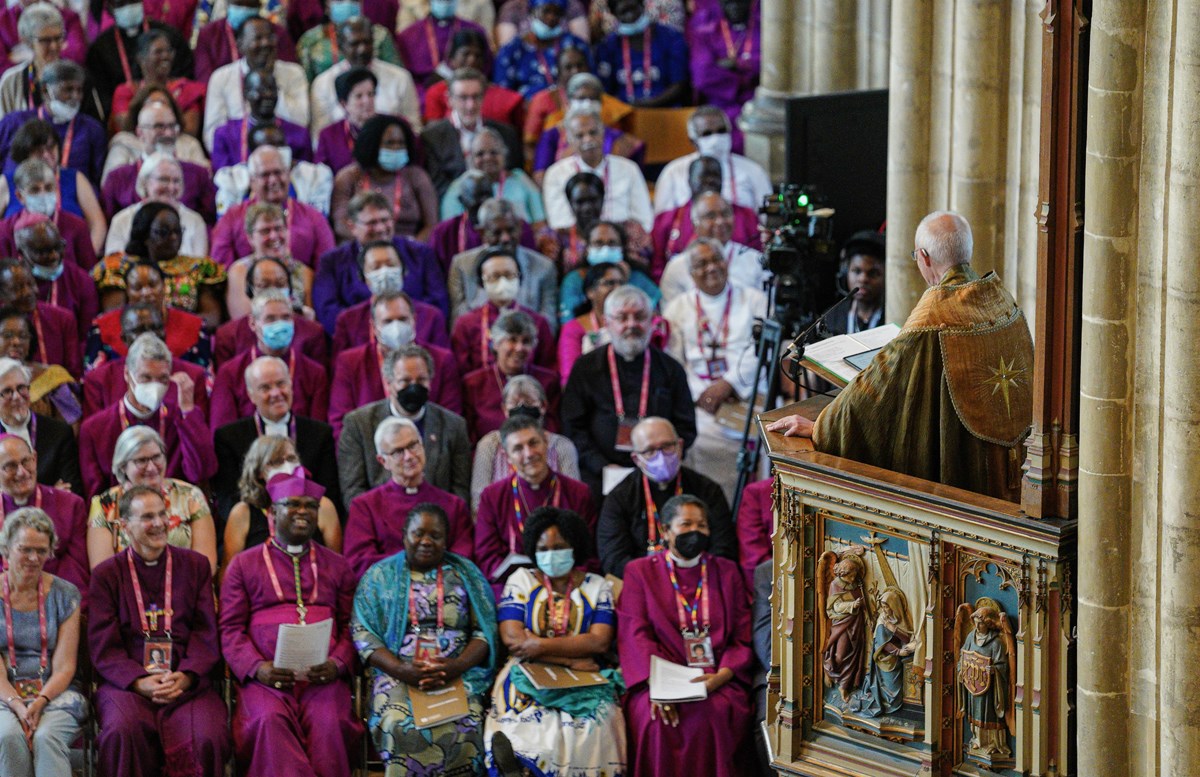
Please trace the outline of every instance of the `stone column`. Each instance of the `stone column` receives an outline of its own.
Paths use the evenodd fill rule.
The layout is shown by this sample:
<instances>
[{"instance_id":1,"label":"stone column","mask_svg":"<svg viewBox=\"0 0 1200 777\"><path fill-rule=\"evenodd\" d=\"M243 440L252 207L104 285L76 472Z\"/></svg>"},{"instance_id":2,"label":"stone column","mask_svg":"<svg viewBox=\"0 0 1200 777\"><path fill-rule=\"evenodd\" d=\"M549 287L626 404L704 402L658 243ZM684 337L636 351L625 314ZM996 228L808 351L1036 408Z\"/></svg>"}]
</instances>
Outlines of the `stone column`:
<instances>
[{"instance_id":1,"label":"stone column","mask_svg":"<svg viewBox=\"0 0 1200 777\"><path fill-rule=\"evenodd\" d=\"M859 20L859 4L845 0L816 0L813 4L812 65L812 91L817 94L853 90L857 85L857 63L860 59L857 43L856 25ZM862 21L867 22L870 18L863 16Z\"/></svg>"},{"instance_id":2,"label":"stone column","mask_svg":"<svg viewBox=\"0 0 1200 777\"><path fill-rule=\"evenodd\" d=\"M1141 2L1097 4L1091 24L1085 175L1085 214L1080 408L1081 434L1079 493L1079 566L1077 706L1078 712L1078 774L1111 777L1130 775L1129 721L1130 542L1133 435L1134 356L1136 312L1134 295L1138 250L1137 192L1139 172L1141 97Z\"/></svg>"},{"instance_id":3,"label":"stone column","mask_svg":"<svg viewBox=\"0 0 1200 777\"><path fill-rule=\"evenodd\" d=\"M745 105L738 122L745 133L745 153L764 167L774 180L782 179L785 167L785 99L793 87L793 60L803 54L795 44L793 24L797 4L791 0L761 0L761 68L760 83L755 99Z\"/></svg>"}]
</instances>

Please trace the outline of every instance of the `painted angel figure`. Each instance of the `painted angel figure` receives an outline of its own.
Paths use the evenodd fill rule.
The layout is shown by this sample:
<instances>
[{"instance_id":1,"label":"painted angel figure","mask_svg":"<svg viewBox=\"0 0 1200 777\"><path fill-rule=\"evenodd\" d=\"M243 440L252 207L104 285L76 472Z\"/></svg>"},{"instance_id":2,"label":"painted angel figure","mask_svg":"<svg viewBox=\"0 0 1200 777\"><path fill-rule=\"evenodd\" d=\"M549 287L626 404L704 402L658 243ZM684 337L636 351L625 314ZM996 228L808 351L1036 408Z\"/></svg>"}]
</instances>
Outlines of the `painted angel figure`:
<instances>
[{"instance_id":1,"label":"painted angel figure","mask_svg":"<svg viewBox=\"0 0 1200 777\"><path fill-rule=\"evenodd\" d=\"M987 755L1009 756L1012 752L1009 743L1009 735L1015 735L1014 705L1016 652L1014 639L1007 616L996 601L985 597L976 601L974 612L968 604L959 604L955 619L955 632L958 649L958 677L961 697L960 718L964 713L971 728L970 750Z\"/></svg>"},{"instance_id":2,"label":"painted angel figure","mask_svg":"<svg viewBox=\"0 0 1200 777\"><path fill-rule=\"evenodd\" d=\"M818 561L818 591L821 599L819 606L825 617L823 621L822 657L824 670L829 682L837 686L844 702L848 702L853 691L862 686L866 671L867 643L867 626L870 616L864 584L866 573L863 548L855 546L839 555L827 550Z\"/></svg>"}]
</instances>

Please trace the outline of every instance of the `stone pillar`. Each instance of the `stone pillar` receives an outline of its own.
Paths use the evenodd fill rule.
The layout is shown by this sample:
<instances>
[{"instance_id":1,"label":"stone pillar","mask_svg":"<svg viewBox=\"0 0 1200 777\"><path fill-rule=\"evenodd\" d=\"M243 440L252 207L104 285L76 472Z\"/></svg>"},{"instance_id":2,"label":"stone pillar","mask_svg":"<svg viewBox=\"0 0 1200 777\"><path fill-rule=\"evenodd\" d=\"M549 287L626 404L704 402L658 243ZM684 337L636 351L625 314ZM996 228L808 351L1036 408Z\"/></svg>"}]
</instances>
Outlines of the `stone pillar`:
<instances>
[{"instance_id":1,"label":"stone pillar","mask_svg":"<svg viewBox=\"0 0 1200 777\"><path fill-rule=\"evenodd\" d=\"M817 0L813 3L812 58L812 93L828 93L853 90L857 85L857 64L859 57L856 28L859 15L859 4L845 0Z\"/></svg>"},{"instance_id":2,"label":"stone pillar","mask_svg":"<svg viewBox=\"0 0 1200 777\"><path fill-rule=\"evenodd\" d=\"M738 122L745 133L745 154L763 166L774 180L782 180L785 168L785 100L793 87L793 60L803 55L794 42L793 18L796 13L796 4L791 0L761 0L761 68L760 83L755 99L745 105Z\"/></svg>"},{"instance_id":3,"label":"stone pillar","mask_svg":"<svg viewBox=\"0 0 1200 777\"><path fill-rule=\"evenodd\" d=\"M1139 171L1142 60L1140 2L1098 4L1091 25L1087 128L1081 373L1080 378L1081 439L1079 489L1079 577L1077 677L1078 757L1077 774L1110 777L1131 775L1129 721L1130 545L1133 437L1134 349L1136 334L1135 274L1138 261L1138 219L1136 199Z\"/></svg>"},{"instance_id":4,"label":"stone pillar","mask_svg":"<svg viewBox=\"0 0 1200 777\"><path fill-rule=\"evenodd\" d=\"M901 324L924 289L925 284L911 259L912 241L917 224L930 209L930 165L933 43L932 36L934 0L894 0L892 4L888 150L886 306L888 320Z\"/></svg>"}]
</instances>

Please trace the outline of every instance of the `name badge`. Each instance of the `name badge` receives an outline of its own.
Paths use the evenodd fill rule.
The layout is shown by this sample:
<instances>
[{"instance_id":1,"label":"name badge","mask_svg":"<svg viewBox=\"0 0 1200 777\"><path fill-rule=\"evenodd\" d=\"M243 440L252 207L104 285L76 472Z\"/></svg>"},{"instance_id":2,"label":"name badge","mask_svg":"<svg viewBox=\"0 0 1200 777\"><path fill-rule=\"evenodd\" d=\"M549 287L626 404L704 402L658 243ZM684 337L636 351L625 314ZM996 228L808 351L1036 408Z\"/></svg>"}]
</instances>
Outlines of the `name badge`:
<instances>
[{"instance_id":1,"label":"name badge","mask_svg":"<svg viewBox=\"0 0 1200 777\"><path fill-rule=\"evenodd\" d=\"M634 449L631 440L631 434L636 421L626 419L621 421L617 429L615 450L623 452L632 452Z\"/></svg>"},{"instance_id":2,"label":"name badge","mask_svg":"<svg viewBox=\"0 0 1200 777\"><path fill-rule=\"evenodd\" d=\"M694 637L688 636L685 632L684 639L688 666L693 667L708 668L716 665L710 636L706 634Z\"/></svg>"},{"instance_id":3,"label":"name badge","mask_svg":"<svg viewBox=\"0 0 1200 777\"><path fill-rule=\"evenodd\" d=\"M707 376L711 380L715 380L721 378L727 370L727 364L726 359L722 358L710 359L706 361Z\"/></svg>"},{"instance_id":4,"label":"name badge","mask_svg":"<svg viewBox=\"0 0 1200 777\"><path fill-rule=\"evenodd\" d=\"M43 688L43 681L38 677L33 679L27 679L15 680L13 684L18 696L24 700L31 700L36 698Z\"/></svg>"},{"instance_id":5,"label":"name badge","mask_svg":"<svg viewBox=\"0 0 1200 777\"><path fill-rule=\"evenodd\" d=\"M145 642L143 650L143 664L146 671L151 674L169 673L172 669L172 643L168 640L160 639Z\"/></svg>"},{"instance_id":6,"label":"name badge","mask_svg":"<svg viewBox=\"0 0 1200 777\"><path fill-rule=\"evenodd\" d=\"M414 654L414 661L426 661L432 659L438 659L441 655L441 651L439 641L435 633L430 631L424 631L418 637L417 643Z\"/></svg>"}]
</instances>

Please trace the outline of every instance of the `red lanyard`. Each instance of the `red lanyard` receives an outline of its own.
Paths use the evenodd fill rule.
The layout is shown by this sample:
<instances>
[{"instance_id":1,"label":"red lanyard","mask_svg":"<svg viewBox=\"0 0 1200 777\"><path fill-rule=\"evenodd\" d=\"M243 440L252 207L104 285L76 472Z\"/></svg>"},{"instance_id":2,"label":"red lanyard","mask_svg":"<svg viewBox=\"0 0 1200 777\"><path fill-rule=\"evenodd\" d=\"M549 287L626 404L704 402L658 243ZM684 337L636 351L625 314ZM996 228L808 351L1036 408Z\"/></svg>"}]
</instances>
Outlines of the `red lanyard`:
<instances>
[{"instance_id":1,"label":"red lanyard","mask_svg":"<svg viewBox=\"0 0 1200 777\"><path fill-rule=\"evenodd\" d=\"M736 59L739 55L733 41L731 27L726 19L722 19L720 23L721 32L725 45L728 59ZM740 54L741 58L748 58L750 53L753 41L753 36L749 34L749 30L747 29Z\"/></svg>"},{"instance_id":2,"label":"red lanyard","mask_svg":"<svg viewBox=\"0 0 1200 777\"><path fill-rule=\"evenodd\" d=\"M551 580L548 575L543 574L543 585L547 595L547 613L548 623L552 636L559 637L565 636L569 633L570 624L572 581L572 575L568 573L566 590L559 601L558 595L553 591Z\"/></svg>"},{"instance_id":3,"label":"red lanyard","mask_svg":"<svg viewBox=\"0 0 1200 777\"><path fill-rule=\"evenodd\" d=\"M727 284L727 297L721 320L718 328L720 332L719 336L712 331L707 317L702 308L700 300L700 292L696 291L695 300L697 319L697 343L702 358L704 358L704 335L710 335L709 345L712 359L717 359L717 349L726 347L728 339L730 315L733 293L732 287Z\"/></svg>"},{"instance_id":4,"label":"red lanyard","mask_svg":"<svg viewBox=\"0 0 1200 777\"><path fill-rule=\"evenodd\" d=\"M344 131L347 147L350 152L354 151L356 140L356 136L351 127L348 118L343 121L344 127Z\"/></svg>"},{"instance_id":5,"label":"red lanyard","mask_svg":"<svg viewBox=\"0 0 1200 777\"><path fill-rule=\"evenodd\" d=\"M240 137L240 153L239 162L246 162L248 155L248 124L249 120L248 115L241 120Z\"/></svg>"},{"instance_id":6,"label":"red lanyard","mask_svg":"<svg viewBox=\"0 0 1200 777\"><path fill-rule=\"evenodd\" d=\"M489 327L489 310L490 302L486 302L481 309L480 350L480 366L487 366L490 361L490 345L491 341Z\"/></svg>"},{"instance_id":7,"label":"red lanyard","mask_svg":"<svg viewBox=\"0 0 1200 777\"><path fill-rule=\"evenodd\" d=\"M461 253L465 250L466 236L466 230L468 215L465 211L459 218L458 233L457 253Z\"/></svg>"},{"instance_id":8,"label":"red lanyard","mask_svg":"<svg viewBox=\"0 0 1200 777\"><path fill-rule=\"evenodd\" d=\"M392 209L394 220L398 221L401 214L401 203L403 192L403 185L400 172L396 171L393 185L393 198ZM368 174L364 174L360 186L361 191L369 191L371 188L371 182Z\"/></svg>"},{"instance_id":9,"label":"red lanyard","mask_svg":"<svg viewBox=\"0 0 1200 777\"><path fill-rule=\"evenodd\" d=\"M625 409L617 371L617 366L612 345L610 345L607 354L609 366L611 383L616 415L619 423L623 422L625 418ZM644 363L640 391L638 414L637 419L645 418L648 405L648 394L650 370L650 351L648 347L644 354Z\"/></svg>"},{"instance_id":10,"label":"red lanyard","mask_svg":"<svg viewBox=\"0 0 1200 777\"><path fill-rule=\"evenodd\" d=\"M35 307L32 316L34 326L38 341L38 346L39 360L44 364L49 364L49 359L47 358L46 345L46 339L44 335L42 324L38 310Z\"/></svg>"},{"instance_id":11,"label":"red lanyard","mask_svg":"<svg viewBox=\"0 0 1200 777\"><path fill-rule=\"evenodd\" d=\"M437 568L436 573L437 607L436 614L438 636L442 635L444 628L444 582L442 568ZM420 626L417 614L418 610L416 601L415 586L410 575L409 587L408 606L411 628L414 635L420 633Z\"/></svg>"},{"instance_id":12,"label":"red lanyard","mask_svg":"<svg viewBox=\"0 0 1200 777\"><path fill-rule=\"evenodd\" d=\"M544 52L540 47L536 47L535 52L538 62L538 69L542 74L547 84L551 84L555 83L555 79L553 71L546 57ZM560 53L561 41L557 41L552 49L556 63Z\"/></svg>"},{"instance_id":13,"label":"red lanyard","mask_svg":"<svg viewBox=\"0 0 1200 777\"><path fill-rule=\"evenodd\" d=\"M270 577L276 595L281 603L286 602L280 583L269 552L269 546L275 544L292 559L296 594L296 608L300 623L305 624L307 609L304 603L301 588L299 557L291 554L278 545L274 538L262 544L262 556ZM319 593L319 576L315 548L310 544L308 551L313 578L313 584L309 604L315 604Z\"/></svg>"},{"instance_id":14,"label":"red lanyard","mask_svg":"<svg viewBox=\"0 0 1200 777\"><path fill-rule=\"evenodd\" d=\"M435 69L438 66L446 54L442 52L437 44L433 21L428 15L425 19L425 31L432 64ZM452 22L448 38L447 48L455 35L460 26L459 21L456 19Z\"/></svg>"},{"instance_id":15,"label":"red lanyard","mask_svg":"<svg viewBox=\"0 0 1200 777\"><path fill-rule=\"evenodd\" d=\"M18 509L14 499L5 493L2 498L3 512L6 517L8 513ZM42 508L42 494L40 485L35 485L33 496L33 506L37 508ZM36 437L34 422L35 415L31 414L29 426L30 439L35 441ZM7 560L0 560L0 565L7 570ZM0 529L3 525L3 521L0 517Z\"/></svg>"},{"instance_id":16,"label":"red lanyard","mask_svg":"<svg viewBox=\"0 0 1200 777\"><path fill-rule=\"evenodd\" d=\"M326 36L329 41L331 49L331 64L336 64L339 60L339 48L337 43L335 26L332 23L326 26L325 31Z\"/></svg>"},{"instance_id":17,"label":"red lanyard","mask_svg":"<svg viewBox=\"0 0 1200 777\"><path fill-rule=\"evenodd\" d=\"M59 163L60 167L68 167L68 160L70 155L76 123L76 119L72 118L68 125L67 131L60 150L60 159ZM45 107L40 107L37 111L38 118L52 124L52 117L48 116Z\"/></svg>"},{"instance_id":18,"label":"red lanyard","mask_svg":"<svg viewBox=\"0 0 1200 777\"><path fill-rule=\"evenodd\" d=\"M229 51L230 61L237 61L239 53L237 47L232 27L228 22L229 21L224 19L226 35L229 47Z\"/></svg>"},{"instance_id":19,"label":"red lanyard","mask_svg":"<svg viewBox=\"0 0 1200 777\"><path fill-rule=\"evenodd\" d=\"M688 634L688 620L692 626L690 633L694 635L707 634L710 630L710 617L707 580L707 558L701 558L701 578L697 586L693 603L689 606L678 582L675 570L675 566L669 551L664 553L664 557L675 596L680 629L683 634ZM703 632L700 628L700 619L702 619Z\"/></svg>"},{"instance_id":20,"label":"red lanyard","mask_svg":"<svg viewBox=\"0 0 1200 777\"><path fill-rule=\"evenodd\" d=\"M165 424L167 412L165 404L159 407L158 413L159 417L158 431L160 436L165 440ZM130 424L126 410L124 398L118 405L118 412L120 417L122 430L128 428Z\"/></svg>"},{"instance_id":21,"label":"red lanyard","mask_svg":"<svg viewBox=\"0 0 1200 777\"><path fill-rule=\"evenodd\" d=\"M642 473L643 492L646 508L648 540L647 547L649 552L659 549L660 543L659 534L662 530L658 518L658 509L653 499L648 477ZM676 478L675 496L682 494L681 471Z\"/></svg>"},{"instance_id":22,"label":"red lanyard","mask_svg":"<svg viewBox=\"0 0 1200 777\"><path fill-rule=\"evenodd\" d=\"M123 39L123 32L121 28L114 26L113 31L118 54L125 78L126 83L133 87L133 78L132 73ZM145 32L149 30L149 24L148 20L143 20L142 27L142 31Z\"/></svg>"},{"instance_id":23,"label":"red lanyard","mask_svg":"<svg viewBox=\"0 0 1200 777\"><path fill-rule=\"evenodd\" d=\"M5 609L5 614L8 655L7 655L11 677L16 680L17 662L14 634L14 613L11 603L9 573L5 573L3 577L3 602ZM39 679L44 679L49 661L48 630L45 601L46 595L42 575L39 571L37 594L37 602L41 645Z\"/></svg>"},{"instance_id":24,"label":"red lanyard","mask_svg":"<svg viewBox=\"0 0 1200 777\"><path fill-rule=\"evenodd\" d=\"M518 476L514 473L511 480L511 485L517 529L519 533L523 534L525 527L525 522L523 518L522 499L520 492ZM560 506L561 490L561 484L555 473L551 474L553 492L550 501L551 505L556 508ZM509 526L510 550L515 550L515 544L516 536Z\"/></svg>"},{"instance_id":25,"label":"red lanyard","mask_svg":"<svg viewBox=\"0 0 1200 777\"><path fill-rule=\"evenodd\" d=\"M643 97L650 97L652 74L650 28L648 25L643 32ZM635 98L634 83L631 60L631 47L628 37L621 37L623 60L626 79L625 89L628 100L632 102Z\"/></svg>"},{"instance_id":26,"label":"red lanyard","mask_svg":"<svg viewBox=\"0 0 1200 777\"><path fill-rule=\"evenodd\" d=\"M145 637L150 638L152 631L156 631L158 627L158 617L161 613L164 617L163 632L170 638L173 613L172 605L173 595L172 585L173 577L173 562L169 547L163 551L166 558L164 602L164 609L160 611L153 602L148 619L138 575L136 571L133 556L134 552L132 548L126 550L128 565L135 596L141 628Z\"/></svg>"}]
</instances>

